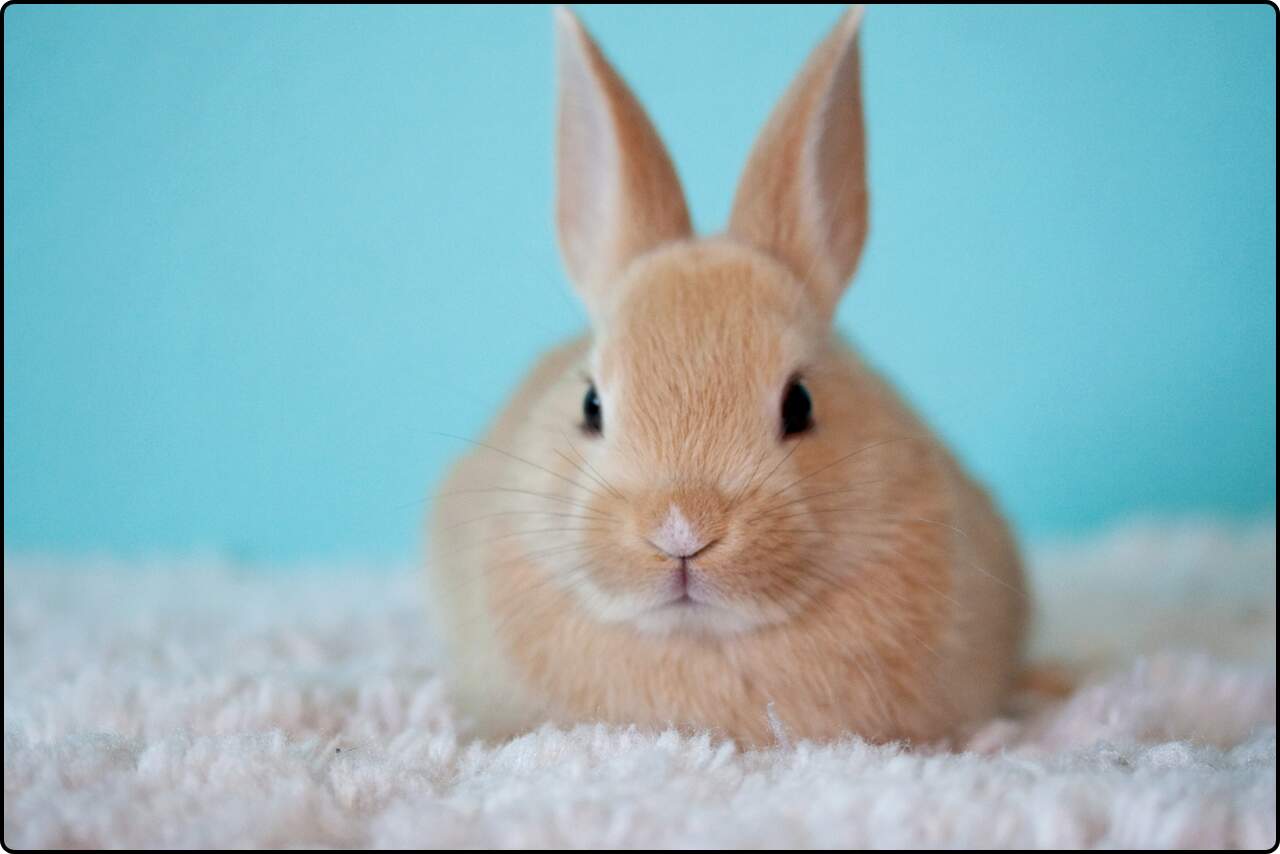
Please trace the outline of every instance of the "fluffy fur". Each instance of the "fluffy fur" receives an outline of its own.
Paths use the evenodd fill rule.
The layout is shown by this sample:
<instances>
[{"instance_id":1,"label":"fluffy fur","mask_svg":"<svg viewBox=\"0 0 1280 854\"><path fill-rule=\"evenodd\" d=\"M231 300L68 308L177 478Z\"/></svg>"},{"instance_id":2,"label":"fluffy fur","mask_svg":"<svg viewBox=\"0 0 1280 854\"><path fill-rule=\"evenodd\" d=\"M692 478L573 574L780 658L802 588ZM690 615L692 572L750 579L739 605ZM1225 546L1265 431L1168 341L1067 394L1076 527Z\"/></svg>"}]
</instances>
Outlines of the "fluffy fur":
<instances>
[{"instance_id":1,"label":"fluffy fur","mask_svg":"<svg viewBox=\"0 0 1280 854\"><path fill-rule=\"evenodd\" d=\"M491 735L514 734L542 722L603 722L710 729L754 746L773 743L777 726L804 738L930 739L957 734L997 711L1014 678L1027 609L1016 548L998 510L920 420L833 332L830 318L862 251L867 211L855 9L844 15L811 57L770 118L747 163L726 235L694 239L674 169L641 107L570 12L559 11L560 100L558 225L567 266L592 317L592 333L545 356L477 448L450 474L436 501L431 607L448 645L457 700ZM801 435L783 436L779 406L797 377L814 400L815 426ZM576 428L588 381L599 391L604 433L585 435ZM680 520L679 542L698 544L686 554L670 554L671 519Z\"/></svg>"},{"instance_id":2,"label":"fluffy fur","mask_svg":"<svg viewBox=\"0 0 1280 854\"><path fill-rule=\"evenodd\" d=\"M644 733L624 727L543 728L504 744L474 742L447 701L422 615L418 576L412 567L248 567L216 560L108 561L6 557L4 569L4 841L8 847L540 847L571 848L945 847L1266 848L1276 841L1275 640L1275 528L1270 521L1244 529L1197 523L1136 524L1076 545L1031 551L1031 576L1041 608L1033 644L1083 668L1082 685L1068 697L985 725L962 751L872 745L854 737L819 746L785 735L783 746L746 752L705 733Z\"/></svg>"}]
</instances>

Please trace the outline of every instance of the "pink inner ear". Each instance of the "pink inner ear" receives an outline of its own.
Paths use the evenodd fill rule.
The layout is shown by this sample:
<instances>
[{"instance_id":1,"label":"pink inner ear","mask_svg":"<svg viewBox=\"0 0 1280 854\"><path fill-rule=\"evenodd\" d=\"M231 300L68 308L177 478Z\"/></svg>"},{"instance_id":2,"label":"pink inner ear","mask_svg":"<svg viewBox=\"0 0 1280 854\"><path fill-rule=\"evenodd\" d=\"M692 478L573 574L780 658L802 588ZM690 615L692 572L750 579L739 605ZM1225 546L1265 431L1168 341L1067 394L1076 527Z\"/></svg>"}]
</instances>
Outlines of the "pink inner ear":
<instances>
[{"instance_id":1,"label":"pink inner ear","mask_svg":"<svg viewBox=\"0 0 1280 854\"><path fill-rule=\"evenodd\" d=\"M590 309L620 271L636 257L663 244L690 236L691 227L682 191L667 152L640 104L571 12L557 9L560 90L557 153L557 216L561 246L569 273Z\"/></svg>"},{"instance_id":2,"label":"pink inner ear","mask_svg":"<svg viewBox=\"0 0 1280 854\"><path fill-rule=\"evenodd\" d=\"M866 232L867 204L864 127L860 98L860 73L857 42L853 41L845 45L822 103L813 162L817 175L811 190L821 211L816 223L826 232L819 235L818 250L829 258L834 268L831 274L843 283L853 276Z\"/></svg>"},{"instance_id":3,"label":"pink inner ear","mask_svg":"<svg viewBox=\"0 0 1280 854\"><path fill-rule=\"evenodd\" d=\"M558 16L561 26L558 55L560 94L557 165L559 192L557 211L561 243L571 274L578 281L593 281L599 276L592 259L608 242L608 234L617 228L609 219L616 206L618 172L617 143L609 114L591 70L578 34L565 28L577 29L576 23Z\"/></svg>"}]
</instances>

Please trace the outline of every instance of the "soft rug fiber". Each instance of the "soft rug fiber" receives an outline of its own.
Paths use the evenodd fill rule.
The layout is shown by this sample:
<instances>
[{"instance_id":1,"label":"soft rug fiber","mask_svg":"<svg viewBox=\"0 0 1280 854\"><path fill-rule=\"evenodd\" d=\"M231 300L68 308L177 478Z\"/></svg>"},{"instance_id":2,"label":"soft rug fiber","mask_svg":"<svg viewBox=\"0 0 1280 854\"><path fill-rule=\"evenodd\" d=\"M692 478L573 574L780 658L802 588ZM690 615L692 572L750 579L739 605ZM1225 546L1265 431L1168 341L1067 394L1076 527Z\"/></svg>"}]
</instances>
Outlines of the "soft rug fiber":
<instances>
[{"instance_id":1,"label":"soft rug fiber","mask_svg":"<svg viewBox=\"0 0 1280 854\"><path fill-rule=\"evenodd\" d=\"M418 580L410 568L244 568L214 560L118 562L6 556L4 572L4 841L9 847L86 846L432 846L711 847L744 846L1122 846L1270 847L1276 839L1275 525L1271 519L1250 527L1136 522L1086 543L1033 550L1033 576L1041 610L1034 652L1082 667L1087 676L1071 695L986 726L962 751L869 745L853 737L833 745L784 743L772 750L745 753L708 737L593 727L538 731L501 746L473 742L460 732L435 676Z\"/></svg>"}]
</instances>

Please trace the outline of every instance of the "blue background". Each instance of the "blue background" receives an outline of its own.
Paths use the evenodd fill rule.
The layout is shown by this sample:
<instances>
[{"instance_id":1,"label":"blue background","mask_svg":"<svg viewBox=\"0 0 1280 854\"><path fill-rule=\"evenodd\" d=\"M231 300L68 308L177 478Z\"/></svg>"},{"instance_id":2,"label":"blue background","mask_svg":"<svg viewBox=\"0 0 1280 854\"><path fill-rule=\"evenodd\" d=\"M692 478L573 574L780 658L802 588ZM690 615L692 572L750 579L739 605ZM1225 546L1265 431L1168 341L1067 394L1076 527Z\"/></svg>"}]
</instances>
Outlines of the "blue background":
<instances>
[{"instance_id":1,"label":"blue background","mask_svg":"<svg viewBox=\"0 0 1280 854\"><path fill-rule=\"evenodd\" d=\"M4 10L4 527L6 548L135 552L214 548L254 560L411 555L420 547L422 498L461 444L430 431L476 434L538 353L584 323L561 273L552 227L552 17L546 8L16 8ZM871 241L838 323L889 373L997 493L1028 537L1081 533L1137 512L1252 516L1275 508L1275 15L1269 6L1204 8L870 8L864 24L863 57L873 199ZM582 16L651 111L678 164L699 228L720 229L749 146L765 116L839 8L582 8Z\"/></svg>"}]
</instances>

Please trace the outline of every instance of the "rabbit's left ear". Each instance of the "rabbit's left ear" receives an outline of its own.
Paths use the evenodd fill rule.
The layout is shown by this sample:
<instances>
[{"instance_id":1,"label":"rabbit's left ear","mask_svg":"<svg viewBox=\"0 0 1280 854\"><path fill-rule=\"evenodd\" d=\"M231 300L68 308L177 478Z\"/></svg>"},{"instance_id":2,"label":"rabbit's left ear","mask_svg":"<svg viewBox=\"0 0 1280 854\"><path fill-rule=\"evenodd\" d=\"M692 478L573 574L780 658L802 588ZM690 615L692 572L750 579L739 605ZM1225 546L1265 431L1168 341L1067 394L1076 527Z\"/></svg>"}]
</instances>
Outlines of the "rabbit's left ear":
<instances>
[{"instance_id":1,"label":"rabbit's left ear","mask_svg":"<svg viewBox=\"0 0 1280 854\"><path fill-rule=\"evenodd\" d=\"M811 56L768 120L749 156L732 208L728 233L774 255L804 282L820 311L830 317L856 267L866 234L868 219L864 137L857 38L862 9L856 6L847 11Z\"/></svg>"},{"instance_id":2,"label":"rabbit's left ear","mask_svg":"<svg viewBox=\"0 0 1280 854\"><path fill-rule=\"evenodd\" d=\"M637 100L573 13L562 6L556 8L559 102L557 136L557 224L561 248L568 272L592 314L597 314L611 281L633 258L664 243L691 236L690 218L674 167L658 135Z\"/></svg>"}]
</instances>

